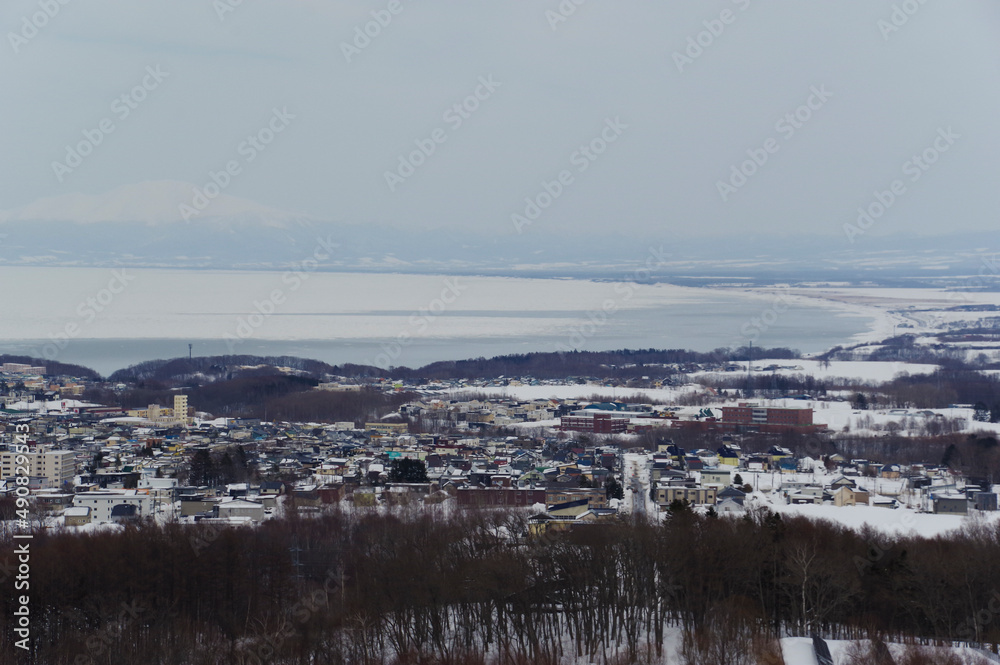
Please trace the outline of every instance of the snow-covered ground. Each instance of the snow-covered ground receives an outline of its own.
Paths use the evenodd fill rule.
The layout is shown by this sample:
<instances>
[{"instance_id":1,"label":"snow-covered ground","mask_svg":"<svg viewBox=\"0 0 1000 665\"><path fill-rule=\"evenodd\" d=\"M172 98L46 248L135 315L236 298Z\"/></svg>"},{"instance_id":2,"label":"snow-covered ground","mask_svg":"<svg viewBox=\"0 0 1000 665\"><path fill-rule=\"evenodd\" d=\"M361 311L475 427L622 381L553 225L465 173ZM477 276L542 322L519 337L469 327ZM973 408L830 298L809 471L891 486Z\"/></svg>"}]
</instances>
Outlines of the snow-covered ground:
<instances>
[{"instance_id":1,"label":"snow-covered ground","mask_svg":"<svg viewBox=\"0 0 1000 665\"><path fill-rule=\"evenodd\" d=\"M887 508L870 505L850 506L787 504L782 495L782 485L805 482L827 487L841 474L825 472L787 474L738 470L742 480L755 489L748 501L748 506L764 506L773 511L785 515L799 515L814 519L825 519L858 531L867 524L886 535L916 535L932 537L956 530L973 521L1000 522L1000 512L974 513L967 516L934 514L923 511L929 507L917 495L906 490L904 480L894 479L852 477L859 489L869 492L872 498L894 499L900 507Z\"/></svg>"},{"instance_id":2,"label":"snow-covered ground","mask_svg":"<svg viewBox=\"0 0 1000 665\"><path fill-rule=\"evenodd\" d=\"M665 404L674 403L680 396L705 391L703 386L693 384L682 386L651 389L637 389L605 386L590 383L588 384L553 385L528 385L497 387L475 387L464 389L457 389L449 391L452 396L458 397L463 393L478 393L493 397L522 400L548 399L553 398L561 400L574 399L586 399L594 395L620 400L638 397L650 403Z\"/></svg>"},{"instance_id":3,"label":"snow-covered ground","mask_svg":"<svg viewBox=\"0 0 1000 665\"><path fill-rule=\"evenodd\" d=\"M80 408L85 407L96 406L97 405L79 400L69 399L55 400L23 401L11 402L6 408L17 411L33 412L53 414L71 414L77 412Z\"/></svg>"},{"instance_id":4,"label":"snow-covered ground","mask_svg":"<svg viewBox=\"0 0 1000 665\"><path fill-rule=\"evenodd\" d=\"M651 515L655 515L657 510L655 503L649 497L650 480L649 476L648 455L627 452L624 456L624 476L623 480L625 495L623 505L626 511Z\"/></svg>"},{"instance_id":5,"label":"snow-covered ground","mask_svg":"<svg viewBox=\"0 0 1000 665\"><path fill-rule=\"evenodd\" d=\"M849 313L871 317L873 323L869 331L854 336L853 342L879 341L895 334L933 332L950 323L969 322L1000 315L997 311L966 311L953 309L962 306L1000 306L1000 293L983 291L952 291L936 288L898 288L878 287L868 288L815 286L807 287L752 289L748 291L760 294L778 295L786 302L809 302ZM970 278L969 286L975 285L975 278Z\"/></svg>"},{"instance_id":6,"label":"snow-covered ground","mask_svg":"<svg viewBox=\"0 0 1000 665\"><path fill-rule=\"evenodd\" d=\"M807 637L789 637L780 640L785 665L817 665L817 661L814 655L812 639ZM846 664L851 642L846 640L825 640L835 665ZM964 658L963 662L977 662L972 659L983 654L964 647L952 649L945 647L921 647L930 651L947 652L953 652ZM905 645L889 643L887 646L897 662L902 658L906 649Z\"/></svg>"},{"instance_id":7,"label":"snow-covered ground","mask_svg":"<svg viewBox=\"0 0 1000 665\"><path fill-rule=\"evenodd\" d=\"M953 419L957 421L961 431L1000 432L1000 424L980 422L973 420L974 410L966 407L955 407L935 409L876 409L856 410L850 401L801 400L786 398L769 400L763 399L753 401L765 406L796 408L811 407L814 411L814 422L825 424L830 429L836 432L844 431L845 427L855 434L881 434L888 430L897 429L900 433L915 432L920 430L923 424L936 419Z\"/></svg>"},{"instance_id":8,"label":"snow-covered ground","mask_svg":"<svg viewBox=\"0 0 1000 665\"><path fill-rule=\"evenodd\" d=\"M987 423L974 421L972 408L958 407L935 409L880 409L856 410L850 401L854 394L848 391L840 397L845 401L827 400L804 400L788 398L751 400L763 406L798 408L813 408L814 422L824 424L835 432L849 431L861 435L881 435L888 431L919 434L930 421L954 420L959 431L968 432L978 431L1000 433L1000 423ZM578 385L550 385L472 388L447 392L454 398L461 398L462 394L477 393L493 397L520 400L545 399L587 399L595 395L618 400L636 397L648 403L667 406L674 405L683 396L700 393L711 393L705 387L695 384L654 389L635 389L613 388L592 384ZM902 363L880 363L846 362L839 365L856 366L869 377L886 376L890 368L884 367L865 369L866 365L903 367L902 371L932 371L933 365L917 365ZM681 418L694 416L704 407L677 407L674 412ZM522 423L517 427L532 428L557 427L557 420ZM720 398L711 402L712 408L742 400ZM801 363L808 361L783 361Z\"/></svg>"},{"instance_id":9,"label":"snow-covered ground","mask_svg":"<svg viewBox=\"0 0 1000 665\"><path fill-rule=\"evenodd\" d=\"M886 536L903 535L917 535L927 537L935 537L960 528L965 524L973 520L981 519L995 524L1000 518L998 513L981 513L982 517L976 517L923 513L905 508L890 509L870 506L786 505L776 502L767 505L774 511L784 515L799 515L815 519L822 519L841 524L853 530L859 530L867 524Z\"/></svg>"},{"instance_id":10,"label":"snow-covered ground","mask_svg":"<svg viewBox=\"0 0 1000 665\"><path fill-rule=\"evenodd\" d=\"M805 359L792 360L770 359L754 359L752 363L754 374L758 376L778 375L782 376L807 375L820 379L829 379L833 378L852 379L869 382L887 382L902 374L917 375L930 374L938 369L938 365L898 362L832 361L825 363L817 360ZM739 376L740 372L701 372L692 376ZM732 363L741 366L741 372L746 372L747 362ZM766 369L775 365L777 369Z\"/></svg>"},{"instance_id":11,"label":"snow-covered ground","mask_svg":"<svg viewBox=\"0 0 1000 665\"><path fill-rule=\"evenodd\" d=\"M783 515L827 520L857 531L868 525L881 534L888 535L935 537L961 528L972 523L1000 524L1000 512L972 512L967 516L934 514L926 511L930 509L929 501L917 493L907 490L905 481L898 479L852 477L858 488L868 492L872 500L893 500L897 507L893 508L870 505L846 506L802 504L788 504L783 494L794 489L791 484L802 483L828 488L832 482L842 475L838 472L828 472L817 464L817 471L810 473L755 472L744 469L733 469L733 478L754 489L746 499L746 507L751 510L764 508ZM626 496L625 507L630 505L630 479L636 466L644 471L641 475L645 495L648 499L648 464L653 455L644 453L626 454ZM648 502L648 512L651 516L657 512L653 502ZM1000 486L995 486L994 491L1000 490Z\"/></svg>"}]
</instances>

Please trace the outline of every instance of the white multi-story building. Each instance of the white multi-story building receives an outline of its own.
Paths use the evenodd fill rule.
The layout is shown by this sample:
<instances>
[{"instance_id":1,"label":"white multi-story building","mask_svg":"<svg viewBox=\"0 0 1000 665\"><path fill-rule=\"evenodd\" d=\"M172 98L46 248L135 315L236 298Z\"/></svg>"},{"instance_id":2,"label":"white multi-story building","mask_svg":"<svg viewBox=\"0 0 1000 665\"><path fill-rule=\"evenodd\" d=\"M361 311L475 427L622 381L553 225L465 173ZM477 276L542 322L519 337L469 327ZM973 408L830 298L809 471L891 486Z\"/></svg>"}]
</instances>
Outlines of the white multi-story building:
<instances>
[{"instance_id":1,"label":"white multi-story building","mask_svg":"<svg viewBox=\"0 0 1000 665\"><path fill-rule=\"evenodd\" d=\"M43 478L45 487L60 488L64 483L72 482L76 472L75 452L67 450L46 450L40 447L31 452L24 454L27 460L27 475L31 477ZM16 462L17 454L10 451L0 452L0 478L5 479L24 474L18 472Z\"/></svg>"},{"instance_id":2,"label":"white multi-story building","mask_svg":"<svg viewBox=\"0 0 1000 665\"><path fill-rule=\"evenodd\" d=\"M90 508L91 521L100 523L112 521L111 514L115 506L122 505L132 505L136 507L136 513L139 518L153 514L154 501L151 495L133 490L106 491L98 490L99 491L83 492L74 495L73 505L79 507L86 507Z\"/></svg>"}]
</instances>

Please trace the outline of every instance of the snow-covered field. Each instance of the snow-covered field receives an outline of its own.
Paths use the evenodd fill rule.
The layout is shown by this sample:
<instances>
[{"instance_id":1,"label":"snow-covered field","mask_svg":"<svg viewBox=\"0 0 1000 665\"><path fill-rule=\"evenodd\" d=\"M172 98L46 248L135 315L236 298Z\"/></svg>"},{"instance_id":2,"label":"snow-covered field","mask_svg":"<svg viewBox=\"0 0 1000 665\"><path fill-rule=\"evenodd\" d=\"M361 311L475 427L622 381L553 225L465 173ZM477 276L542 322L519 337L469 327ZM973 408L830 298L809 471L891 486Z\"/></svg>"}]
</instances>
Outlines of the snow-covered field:
<instances>
[{"instance_id":1,"label":"snow-covered field","mask_svg":"<svg viewBox=\"0 0 1000 665\"><path fill-rule=\"evenodd\" d=\"M553 385L516 385L500 387L479 387L452 390L448 392L456 397L469 392L484 394L493 397L520 400L537 400L554 398L559 400L586 399L594 395L598 395L619 400L637 397L649 403L670 404L683 395L706 391L702 386L692 384L683 386L652 389L639 389L611 387L591 383L587 384Z\"/></svg>"},{"instance_id":2,"label":"snow-covered field","mask_svg":"<svg viewBox=\"0 0 1000 665\"><path fill-rule=\"evenodd\" d=\"M877 341L895 334L929 332L940 329L944 325L957 322L971 322L1000 315L998 311L954 311L957 306L989 306L1000 307L1000 292L976 291L953 291L932 288L838 287L817 287L755 290L760 293L781 295L787 302L813 301L847 312L872 317L874 322L869 331L853 336L854 342ZM968 287L974 287L978 282L978 278L969 276Z\"/></svg>"},{"instance_id":3,"label":"snow-covered field","mask_svg":"<svg viewBox=\"0 0 1000 665\"><path fill-rule=\"evenodd\" d=\"M814 422L824 424L837 433L847 428L857 434L877 434L894 429L902 433L919 431L922 424L937 419L954 419L959 421L960 431L979 431L996 432L1000 431L1000 424L973 421L974 409L964 407L957 407L934 409L882 409L860 410L854 408L848 397L843 401L801 400L784 398L770 400L766 399L754 400L764 406L788 407L793 408L811 407L814 411Z\"/></svg>"},{"instance_id":4,"label":"snow-covered field","mask_svg":"<svg viewBox=\"0 0 1000 665\"><path fill-rule=\"evenodd\" d=\"M957 421L958 431L979 431L1000 433L1000 424L979 422L973 419L973 410L969 408L856 410L850 402L852 395L847 392L840 400L758 399L752 400L763 406L798 408L813 408L814 422L824 424L836 433L847 430L856 434L879 435L891 430L904 434L921 432L924 426L931 421L944 419ZM450 390L446 393L457 399L470 392L483 394L492 397L521 400L530 400L555 398L560 400L575 399L585 400L595 395L618 400L637 397L648 403L662 405L674 405L681 396L707 392L705 388L696 384L655 389L634 389L606 387L594 384L577 385L556 385L489 387ZM887 375L888 370L885 366L904 367L903 371L928 371L935 366L894 363L876 363L848 362L840 364L858 368L862 375L873 377ZM679 407L675 412L682 418L695 415L702 407ZM527 423L521 426L534 428L558 426L556 420ZM711 401L713 407L734 403L739 400L720 398ZM866 369L865 365L879 366ZM831 372L836 364L831 363Z\"/></svg>"},{"instance_id":5,"label":"snow-covered field","mask_svg":"<svg viewBox=\"0 0 1000 665\"><path fill-rule=\"evenodd\" d=\"M769 359L754 360L752 364L754 375L765 376L774 374L779 376L808 375L820 379L829 379L833 378L852 379L869 382L887 382L902 374L918 375L934 373L939 366L931 364L892 362L834 361L826 363L817 360L805 359L791 360ZM722 376L735 376L738 372L703 372L695 375ZM742 372L746 372L747 362L732 363L740 366Z\"/></svg>"},{"instance_id":6,"label":"snow-covered field","mask_svg":"<svg viewBox=\"0 0 1000 665\"><path fill-rule=\"evenodd\" d=\"M917 535L927 537L939 536L960 528L967 522L981 519L995 524L1000 518L997 513L983 513L984 517L973 517L924 513L904 508L891 509L868 506L850 506L840 507L829 505L784 505L777 502L767 504L773 511L786 515L799 515L815 519L823 519L840 524L854 530L858 530L867 525L888 536L901 535Z\"/></svg>"},{"instance_id":7,"label":"snow-covered field","mask_svg":"<svg viewBox=\"0 0 1000 665\"><path fill-rule=\"evenodd\" d=\"M969 524L984 522L993 524L1000 523L1000 512L972 513L967 516L926 513L919 496L906 492L903 481L857 477L852 478L862 490L868 491L873 499L895 499L898 508L877 507L872 505L847 506L798 504L787 504L782 492L782 486L789 483L804 482L826 487L840 475L836 473L815 473L782 474L775 472L758 473L741 469L734 471L734 477L738 473L745 484L749 484L755 490L747 497L747 509L766 509L786 516L802 516L810 519L825 520L859 531L867 525L887 536L912 536L935 537L960 529ZM630 475L633 466L643 467L648 455L628 454L626 458L626 480ZM639 476L648 493L648 473ZM627 489L625 507L631 506ZM656 509L650 502L649 511L652 515Z\"/></svg>"},{"instance_id":8,"label":"snow-covered field","mask_svg":"<svg viewBox=\"0 0 1000 665\"><path fill-rule=\"evenodd\" d=\"M812 639L807 637L790 637L780 640L785 665L818 665L813 650ZM851 642L846 640L825 640L835 665L841 665L848 662L848 654ZM982 653L963 647L952 649L944 647L922 647L931 652L938 652L943 656L949 652L957 654L964 658L963 662L977 662L971 659L984 656ZM889 643L887 646L898 663L906 650L905 645ZM988 659L982 662L990 662Z\"/></svg>"}]
</instances>

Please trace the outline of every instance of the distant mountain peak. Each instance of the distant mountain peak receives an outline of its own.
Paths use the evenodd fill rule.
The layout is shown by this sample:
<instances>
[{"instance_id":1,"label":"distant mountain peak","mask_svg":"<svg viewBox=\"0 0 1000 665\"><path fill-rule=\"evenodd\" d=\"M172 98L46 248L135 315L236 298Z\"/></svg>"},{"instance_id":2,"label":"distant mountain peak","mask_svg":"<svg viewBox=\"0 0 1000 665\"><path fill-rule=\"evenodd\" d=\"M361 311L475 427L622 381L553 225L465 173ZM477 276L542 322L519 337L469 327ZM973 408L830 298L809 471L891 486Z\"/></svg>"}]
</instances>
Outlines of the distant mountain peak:
<instances>
[{"instance_id":1,"label":"distant mountain peak","mask_svg":"<svg viewBox=\"0 0 1000 665\"><path fill-rule=\"evenodd\" d=\"M34 222L121 223L152 225L183 223L199 224L209 220L228 220L254 223L272 227L284 227L291 223L312 220L309 216L281 210L220 192L211 198L205 188L174 180L160 180L124 185L103 194L96 195L73 193L40 199L18 209L0 212L0 223Z\"/></svg>"}]
</instances>

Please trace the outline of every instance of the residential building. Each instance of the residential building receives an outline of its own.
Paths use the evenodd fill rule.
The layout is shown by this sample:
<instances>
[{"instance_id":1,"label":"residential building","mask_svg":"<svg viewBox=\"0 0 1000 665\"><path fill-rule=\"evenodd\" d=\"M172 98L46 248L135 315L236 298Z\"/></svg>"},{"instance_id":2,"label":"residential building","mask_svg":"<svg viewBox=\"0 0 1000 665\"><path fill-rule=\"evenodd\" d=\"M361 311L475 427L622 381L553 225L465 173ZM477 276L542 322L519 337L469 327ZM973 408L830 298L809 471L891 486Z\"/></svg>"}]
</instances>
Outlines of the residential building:
<instances>
[{"instance_id":1,"label":"residential building","mask_svg":"<svg viewBox=\"0 0 1000 665\"><path fill-rule=\"evenodd\" d=\"M973 496L975 509L981 511L998 511L998 494L991 492L976 492Z\"/></svg>"},{"instance_id":2,"label":"residential building","mask_svg":"<svg viewBox=\"0 0 1000 665\"><path fill-rule=\"evenodd\" d=\"M933 512L937 514L955 514L964 515L968 514L968 500L963 494L956 492L941 492L943 493L933 495Z\"/></svg>"},{"instance_id":3,"label":"residential building","mask_svg":"<svg viewBox=\"0 0 1000 665\"><path fill-rule=\"evenodd\" d=\"M605 490L602 488L568 488L564 489L548 488L545 494L545 503L550 506L574 501L584 499L588 500L590 509L602 509L607 508L607 499Z\"/></svg>"},{"instance_id":4,"label":"residential building","mask_svg":"<svg viewBox=\"0 0 1000 665\"><path fill-rule=\"evenodd\" d=\"M666 509L675 501L681 500L693 505L713 505L716 503L718 490L714 487L679 487L675 486L667 487L659 486L656 491L656 502L661 511Z\"/></svg>"},{"instance_id":5,"label":"residential building","mask_svg":"<svg viewBox=\"0 0 1000 665\"><path fill-rule=\"evenodd\" d=\"M46 367L42 366L32 366L27 364L15 363L3 363L0 367L0 372L7 374L30 375L42 375L46 374Z\"/></svg>"},{"instance_id":6,"label":"residential building","mask_svg":"<svg viewBox=\"0 0 1000 665\"><path fill-rule=\"evenodd\" d=\"M469 488L459 488L456 493L457 505L464 507L485 507L504 506L527 507L536 504L547 504L546 491L541 489Z\"/></svg>"},{"instance_id":7,"label":"residential building","mask_svg":"<svg viewBox=\"0 0 1000 665\"><path fill-rule=\"evenodd\" d=\"M133 409L128 411L128 417L142 418L159 425L180 425L187 426L191 424L191 420L188 416L189 410L188 395L173 395L173 407L162 407L156 404L150 404L144 409Z\"/></svg>"},{"instance_id":8,"label":"residential building","mask_svg":"<svg viewBox=\"0 0 1000 665\"><path fill-rule=\"evenodd\" d=\"M91 517L91 511L89 507L81 506L77 507L72 507L68 508L63 511L64 525L68 527L73 526L83 526L90 523Z\"/></svg>"},{"instance_id":9,"label":"residential building","mask_svg":"<svg viewBox=\"0 0 1000 665\"><path fill-rule=\"evenodd\" d=\"M742 504L731 498L723 498L725 499L720 499L716 506L716 510L718 514L728 514L732 515L737 514L741 514L745 512L745 508Z\"/></svg>"},{"instance_id":10,"label":"residential building","mask_svg":"<svg viewBox=\"0 0 1000 665\"><path fill-rule=\"evenodd\" d=\"M730 485L732 481L731 471L718 469L702 469L700 479L703 486L725 487Z\"/></svg>"},{"instance_id":11,"label":"residential building","mask_svg":"<svg viewBox=\"0 0 1000 665\"><path fill-rule=\"evenodd\" d=\"M578 412L572 415L568 415L560 417L560 431L574 431L605 434L622 433L627 431L631 418L627 417L616 416L610 413L593 413L587 414Z\"/></svg>"},{"instance_id":12,"label":"residential building","mask_svg":"<svg viewBox=\"0 0 1000 665\"><path fill-rule=\"evenodd\" d=\"M392 435L405 434L408 430L408 426L406 423L378 422L376 423L366 423L364 428L368 431L373 431L382 435Z\"/></svg>"},{"instance_id":13,"label":"residential building","mask_svg":"<svg viewBox=\"0 0 1000 665\"><path fill-rule=\"evenodd\" d=\"M243 499L230 499L217 503L214 507L215 517L222 518L248 518L255 522L262 521L264 514L264 507L262 503Z\"/></svg>"},{"instance_id":14,"label":"residential building","mask_svg":"<svg viewBox=\"0 0 1000 665\"><path fill-rule=\"evenodd\" d=\"M813 410L809 408L789 408L761 407L748 403L740 403L737 407L726 406L722 407L723 414L722 423L729 423L751 425L809 426L813 424Z\"/></svg>"},{"instance_id":15,"label":"residential building","mask_svg":"<svg viewBox=\"0 0 1000 665\"><path fill-rule=\"evenodd\" d=\"M74 499L74 506L90 508L91 520L98 523L112 523L112 514L116 505L132 505L136 507L136 517L142 518L152 514L154 503L153 499L149 494L139 493L135 490L124 490L120 491L96 491L77 493Z\"/></svg>"},{"instance_id":16,"label":"residential building","mask_svg":"<svg viewBox=\"0 0 1000 665\"><path fill-rule=\"evenodd\" d=\"M716 494L718 503L722 503L724 501L732 501L740 506L744 506L746 497L746 493L739 489L732 487L726 487Z\"/></svg>"},{"instance_id":17,"label":"residential building","mask_svg":"<svg viewBox=\"0 0 1000 665\"><path fill-rule=\"evenodd\" d=\"M869 505L869 496L868 492L862 491L846 486L842 486L834 492L833 498L835 506L844 506Z\"/></svg>"},{"instance_id":18,"label":"residential building","mask_svg":"<svg viewBox=\"0 0 1000 665\"><path fill-rule=\"evenodd\" d=\"M75 452L67 450L47 450L39 446L35 451L23 454L27 459L28 476L41 478L44 487L55 488L61 487L66 483L71 483L76 473ZM13 452L6 451L0 454L0 478L7 479L18 475L16 460L18 455Z\"/></svg>"}]
</instances>

